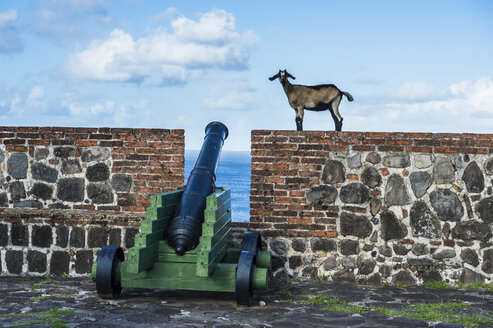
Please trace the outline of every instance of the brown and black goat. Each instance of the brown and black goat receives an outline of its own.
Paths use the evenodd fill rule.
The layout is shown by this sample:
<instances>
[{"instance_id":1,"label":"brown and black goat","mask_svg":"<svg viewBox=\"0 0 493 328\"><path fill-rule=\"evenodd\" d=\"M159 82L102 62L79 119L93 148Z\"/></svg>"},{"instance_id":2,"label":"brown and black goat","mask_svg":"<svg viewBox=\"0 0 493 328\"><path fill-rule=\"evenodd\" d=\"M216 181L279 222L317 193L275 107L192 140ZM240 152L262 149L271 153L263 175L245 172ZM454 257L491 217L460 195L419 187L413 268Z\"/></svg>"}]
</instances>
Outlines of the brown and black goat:
<instances>
[{"instance_id":1,"label":"brown and black goat","mask_svg":"<svg viewBox=\"0 0 493 328\"><path fill-rule=\"evenodd\" d=\"M294 79L296 78L285 70L280 70L277 74L269 78L270 82L278 78L286 94L290 105L296 112L296 122L297 130L299 131L303 130L303 124L304 110L321 111L329 110L335 123L335 127L336 131L341 131L343 119L339 112L338 107L342 99L343 94L347 97L348 101L353 101L353 97L347 92L342 91L332 84L325 84L312 86L298 85L294 85L289 82L288 78Z\"/></svg>"}]
</instances>

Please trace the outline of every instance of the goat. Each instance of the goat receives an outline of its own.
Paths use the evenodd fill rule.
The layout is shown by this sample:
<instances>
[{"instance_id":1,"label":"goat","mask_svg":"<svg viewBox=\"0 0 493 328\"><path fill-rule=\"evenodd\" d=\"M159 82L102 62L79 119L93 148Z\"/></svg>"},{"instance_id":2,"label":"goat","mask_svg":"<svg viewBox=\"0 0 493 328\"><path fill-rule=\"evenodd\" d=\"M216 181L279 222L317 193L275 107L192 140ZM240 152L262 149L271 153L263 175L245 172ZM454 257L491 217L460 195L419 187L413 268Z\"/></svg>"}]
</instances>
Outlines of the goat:
<instances>
[{"instance_id":1,"label":"goat","mask_svg":"<svg viewBox=\"0 0 493 328\"><path fill-rule=\"evenodd\" d=\"M295 120L298 132L303 130L303 123L304 109L315 111L321 111L330 110L330 112L334 121L336 131L341 131L343 119L339 112L338 107L344 94L350 102L353 101L353 97L347 92L342 91L332 84L325 84L312 86L298 85L294 85L289 82L288 78L294 79L296 78L285 70L280 70L277 74L269 78L270 82L278 78L286 94L290 105L296 112L296 118Z\"/></svg>"}]
</instances>

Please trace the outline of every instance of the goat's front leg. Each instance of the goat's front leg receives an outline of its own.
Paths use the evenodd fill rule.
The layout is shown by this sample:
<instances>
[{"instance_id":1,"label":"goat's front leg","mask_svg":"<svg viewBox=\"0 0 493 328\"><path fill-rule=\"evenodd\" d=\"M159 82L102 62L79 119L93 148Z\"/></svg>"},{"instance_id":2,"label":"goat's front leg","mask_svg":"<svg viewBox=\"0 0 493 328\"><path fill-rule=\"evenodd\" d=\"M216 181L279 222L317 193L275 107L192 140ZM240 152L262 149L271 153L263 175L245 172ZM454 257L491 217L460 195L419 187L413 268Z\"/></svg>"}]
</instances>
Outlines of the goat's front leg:
<instances>
[{"instance_id":1,"label":"goat's front leg","mask_svg":"<svg viewBox=\"0 0 493 328\"><path fill-rule=\"evenodd\" d=\"M297 131L302 131L303 129L303 122L304 108L301 108L296 110L296 117L295 121L296 123Z\"/></svg>"}]
</instances>

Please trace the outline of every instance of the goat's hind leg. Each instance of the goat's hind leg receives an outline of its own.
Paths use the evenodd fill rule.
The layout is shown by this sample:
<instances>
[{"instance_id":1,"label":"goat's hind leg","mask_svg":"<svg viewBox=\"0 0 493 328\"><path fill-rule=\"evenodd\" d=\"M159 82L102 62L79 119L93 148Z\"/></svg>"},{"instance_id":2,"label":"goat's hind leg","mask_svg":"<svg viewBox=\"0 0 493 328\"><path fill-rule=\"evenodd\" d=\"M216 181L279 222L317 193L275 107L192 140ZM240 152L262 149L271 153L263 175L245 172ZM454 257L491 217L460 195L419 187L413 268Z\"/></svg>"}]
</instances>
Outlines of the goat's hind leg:
<instances>
[{"instance_id":1,"label":"goat's hind leg","mask_svg":"<svg viewBox=\"0 0 493 328\"><path fill-rule=\"evenodd\" d=\"M343 118L340 114L338 108L339 105L341 100L341 96L338 96L337 98L333 100L330 104L330 111L335 124L335 129L336 131L340 131L342 130Z\"/></svg>"}]
</instances>

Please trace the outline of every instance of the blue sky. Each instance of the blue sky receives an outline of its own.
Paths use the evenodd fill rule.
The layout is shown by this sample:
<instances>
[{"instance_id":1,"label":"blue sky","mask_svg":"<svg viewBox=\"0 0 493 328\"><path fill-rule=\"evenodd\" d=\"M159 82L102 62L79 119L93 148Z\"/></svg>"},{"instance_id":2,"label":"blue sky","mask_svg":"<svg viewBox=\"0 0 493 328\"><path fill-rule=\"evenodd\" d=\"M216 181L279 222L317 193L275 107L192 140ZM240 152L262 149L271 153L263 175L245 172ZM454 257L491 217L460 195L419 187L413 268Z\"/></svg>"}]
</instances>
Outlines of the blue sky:
<instances>
[{"instance_id":1,"label":"blue sky","mask_svg":"<svg viewBox=\"0 0 493 328\"><path fill-rule=\"evenodd\" d=\"M182 128L186 131L186 149L200 149L204 126L212 120L223 121L231 129L224 150L249 150L251 129L295 129L294 114L278 81L271 82L266 79L285 67L297 79L292 83L307 84L332 83L353 95L355 101L351 103L344 99L340 106L345 131L400 131L493 133L493 1L232 1L43 0L39 1L0 1L0 125L87 126ZM305 130L334 130L334 124L328 112L305 112L304 126Z\"/></svg>"}]
</instances>

